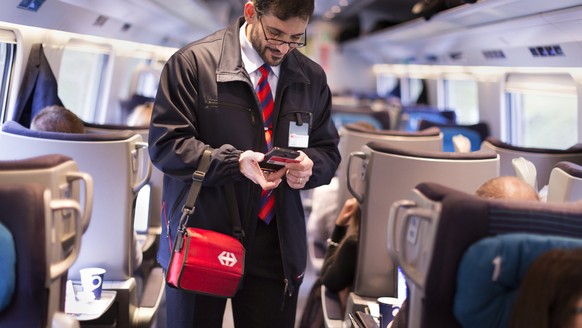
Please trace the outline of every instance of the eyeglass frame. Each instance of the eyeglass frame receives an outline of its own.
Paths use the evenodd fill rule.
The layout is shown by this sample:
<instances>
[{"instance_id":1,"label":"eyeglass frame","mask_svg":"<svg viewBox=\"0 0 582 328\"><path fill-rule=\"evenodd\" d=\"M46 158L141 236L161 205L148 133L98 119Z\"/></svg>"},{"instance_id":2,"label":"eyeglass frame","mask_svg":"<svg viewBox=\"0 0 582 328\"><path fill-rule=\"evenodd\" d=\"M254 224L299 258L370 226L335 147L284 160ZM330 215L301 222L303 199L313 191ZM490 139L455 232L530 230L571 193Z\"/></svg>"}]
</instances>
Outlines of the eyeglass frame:
<instances>
[{"instance_id":1,"label":"eyeglass frame","mask_svg":"<svg viewBox=\"0 0 582 328\"><path fill-rule=\"evenodd\" d=\"M307 36L306 34L307 30L307 26L305 29L304 34L303 32L304 42L302 42L284 41L276 38L271 38L267 37L266 31L263 24L262 23L262 17L263 15L257 11L257 14L259 22L263 31L264 37L267 43L271 44L272 45L279 46L285 44L291 49L301 48L306 46L307 44Z\"/></svg>"}]
</instances>

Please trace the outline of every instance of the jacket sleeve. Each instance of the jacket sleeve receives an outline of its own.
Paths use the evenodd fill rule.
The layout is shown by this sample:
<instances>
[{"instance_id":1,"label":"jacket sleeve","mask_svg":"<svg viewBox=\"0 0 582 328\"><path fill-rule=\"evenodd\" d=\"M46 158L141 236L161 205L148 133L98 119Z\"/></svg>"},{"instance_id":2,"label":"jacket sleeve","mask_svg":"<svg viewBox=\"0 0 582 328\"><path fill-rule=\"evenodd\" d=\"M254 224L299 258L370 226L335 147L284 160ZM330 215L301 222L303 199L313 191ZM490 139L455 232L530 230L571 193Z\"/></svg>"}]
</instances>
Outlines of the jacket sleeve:
<instances>
[{"instance_id":1,"label":"jacket sleeve","mask_svg":"<svg viewBox=\"0 0 582 328\"><path fill-rule=\"evenodd\" d=\"M341 159L338 148L339 136L336 128L331 118L332 99L331 92L328 86L325 74L322 69L319 84L314 83L318 88L318 93L317 100L315 104L313 124L309 139L309 147L303 150L306 154L314 163L312 171L312 175L304 189L310 189L321 185L328 184L335 175L336 171Z\"/></svg>"},{"instance_id":2,"label":"jacket sleeve","mask_svg":"<svg viewBox=\"0 0 582 328\"><path fill-rule=\"evenodd\" d=\"M199 137L197 114L199 106L197 69L193 58L188 57L180 50L171 57L164 67L161 76L152 114L149 135L149 152L153 164L163 172L171 177L185 181L189 181L198 164L203 152L208 146ZM243 177L240 172L238 160L241 152L232 146L227 144L213 150L211 164L204 181L205 185L218 184L239 180Z\"/></svg>"},{"instance_id":3,"label":"jacket sleeve","mask_svg":"<svg viewBox=\"0 0 582 328\"><path fill-rule=\"evenodd\" d=\"M357 241L351 238L345 238L335 249L331 250L334 254L326 257L322 268L321 277L323 284L330 290L334 292L338 292L347 287L353 284L355 272L357 253Z\"/></svg>"}]
</instances>

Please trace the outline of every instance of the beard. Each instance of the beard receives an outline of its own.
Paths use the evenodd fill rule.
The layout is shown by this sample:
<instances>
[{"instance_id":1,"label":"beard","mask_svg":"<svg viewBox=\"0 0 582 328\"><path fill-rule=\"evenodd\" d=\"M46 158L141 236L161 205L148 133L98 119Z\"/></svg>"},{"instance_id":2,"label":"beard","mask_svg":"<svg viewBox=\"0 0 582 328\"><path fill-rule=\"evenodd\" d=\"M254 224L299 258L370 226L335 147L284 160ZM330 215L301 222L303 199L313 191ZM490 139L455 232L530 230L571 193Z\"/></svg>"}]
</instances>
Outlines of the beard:
<instances>
[{"instance_id":1,"label":"beard","mask_svg":"<svg viewBox=\"0 0 582 328\"><path fill-rule=\"evenodd\" d=\"M267 43L262 32L258 30L258 25L253 25L251 29L250 40L251 45L260 56L263 60L263 61L271 66L276 66L280 65L290 51L290 49L285 53L281 52L277 46L271 45Z\"/></svg>"}]
</instances>

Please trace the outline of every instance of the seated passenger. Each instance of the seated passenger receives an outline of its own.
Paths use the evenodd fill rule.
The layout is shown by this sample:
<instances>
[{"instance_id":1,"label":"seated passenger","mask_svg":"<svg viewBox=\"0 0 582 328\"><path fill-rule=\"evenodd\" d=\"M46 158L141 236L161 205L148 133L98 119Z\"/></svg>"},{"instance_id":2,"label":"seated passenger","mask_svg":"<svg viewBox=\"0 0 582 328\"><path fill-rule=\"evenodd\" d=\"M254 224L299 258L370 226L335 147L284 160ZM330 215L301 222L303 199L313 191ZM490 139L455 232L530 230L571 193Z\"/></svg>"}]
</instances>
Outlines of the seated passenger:
<instances>
[{"instance_id":1,"label":"seated passenger","mask_svg":"<svg viewBox=\"0 0 582 328\"><path fill-rule=\"evenodd\" d=\"M321 278L324 285L332 292L339 292L351 286L354 280L357 252L358 234L360 214L358 202L355 198L350 198L345 202L343 207L335 222L335 227L330 239L328 241L328 246L321 273Z\"/></svg>"},{"instance_id":2,"label":"seated passenger","mask_svg":"<svg viewBox=\"0 0 582 328\"><path fill-rule=\"evenodd\" d=\"M356 198L350 198L345 202L343 207L335 222L335 227L330 239L328 239L328 246L321 273L311 289L300 324L300 328L317 328L324 327L323 310L321 306L321 286L324 285L331 291L337 293L348 292L354 280L357 252L357 248L359 221L360 213L358 204ZM342 303L342 311L344 311L347 293L340 295Z\"/></svg>"},{"instance_id":3,"label":"seated passenger","mask_svg":"<svg viewBox=\"0 0 582 328\"><path fill-rule=\"evenodd\" d=\"M537 193L533 188L523 180L517 177L511 176L503 176L495 178L489 180L479 187L475 193L478 197L501 199L528 200L539 201L540 199Z\"/></svg>"},{"instance_id":4,"label":"seated passenger","mask_svg":"<svg viewBox=\"0 0 582 328\"><path fill-rule=\"evenodd\" d=\"M548 327L557 328L582 328L582 249L554 249L539 256L528 269L519 289L512 311L509 327L514 328L522 327L535 328L544 328Z\"/></svg>"},{"instance_id":5,"label":"seated passenger","mask_svg":"<svg viewBox=\"0 0 582 328\"><path fill-rule=\"evenodd\" d=\"M338 202L340 187L337 175L331 181L328 185L323 185L313 189L312 200L312 208L307 221L307 234L315 243L323 245L330 238L334 228L337 214L339 209ZM374 125L364 121L359 121L352 124L374 132L376 129Z\"/></svg>"},{"instance_id":6,"label":"seated passenger","mask_svg":"<svg viewBox=\"0 0 582 328\"><path fill-rule=\"evenodd\" d=\"M531 186L521 179L514 176L500 176L489 180L484 183L475 191L475 195L484 198L500 199L515 200L540 201L539 197L536 191ZM406 299L402 305L401 309L395 317L392 327L395 328L402 328L407 326L408 299Z\"/></svg>"},{"instance_id":7,"label":"seated passenger","mask_svg":"<svg viewBox=\"0 0 582 328\"><path fill-rule=\"evenodd\" d=\"M130 126L146 127L149 126L151 118L153 107L153 102L146 102L146 103L136 106L128 117L127 121L127 125Z\"/></svg>"},{"instance_id":8,"label":"seated passenger","mask_svg":"<svg viewBox=\"0 0 582 328\"><path fill-rule=\"evenodd\" d=\"M31 130L56 132L67 133L84 133L84 126L82 120L73 112L61 106L47 106L35 115L30 126Z\"/></svg>"}]
</instances>

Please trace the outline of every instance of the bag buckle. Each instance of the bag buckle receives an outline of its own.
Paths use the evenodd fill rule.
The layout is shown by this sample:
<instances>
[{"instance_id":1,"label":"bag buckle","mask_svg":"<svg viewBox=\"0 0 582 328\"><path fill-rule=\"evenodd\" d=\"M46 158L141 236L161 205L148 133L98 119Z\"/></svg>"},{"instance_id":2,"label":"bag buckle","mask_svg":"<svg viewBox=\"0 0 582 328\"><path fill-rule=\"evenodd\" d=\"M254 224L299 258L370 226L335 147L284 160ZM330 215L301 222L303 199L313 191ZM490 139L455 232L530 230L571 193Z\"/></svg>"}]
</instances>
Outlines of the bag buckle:
<instances>
[{"instance_id":1,"label":"bag buckle","mask_svg":"<svg viewBox=\"0 0 582 328\"><path fill-rule=\"evenodd\" d=\"M185 228L183 227L179 227L177 231L176 241L174 246L173 251L174 253L179 252L181 251L184 241L183 237L185 233Z\"/></svg>"},{"instance_id":2,"label":"bag buckle","mask_svg":"<svg viewBox=\"0 0 582 328\"><path fill-rule=\"evenodd\" d=\"M205 174L205 172L197 170L193 173L192 178L192 180L196 181L201 183L203 181Z\"/></svg>"}]
</instances>

